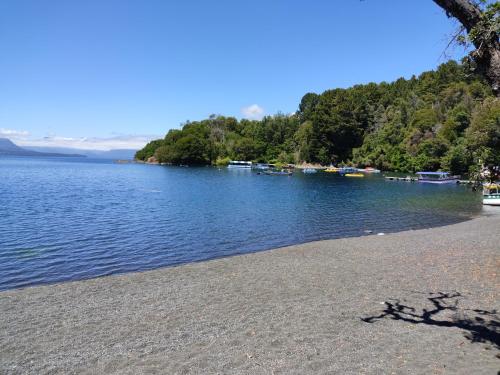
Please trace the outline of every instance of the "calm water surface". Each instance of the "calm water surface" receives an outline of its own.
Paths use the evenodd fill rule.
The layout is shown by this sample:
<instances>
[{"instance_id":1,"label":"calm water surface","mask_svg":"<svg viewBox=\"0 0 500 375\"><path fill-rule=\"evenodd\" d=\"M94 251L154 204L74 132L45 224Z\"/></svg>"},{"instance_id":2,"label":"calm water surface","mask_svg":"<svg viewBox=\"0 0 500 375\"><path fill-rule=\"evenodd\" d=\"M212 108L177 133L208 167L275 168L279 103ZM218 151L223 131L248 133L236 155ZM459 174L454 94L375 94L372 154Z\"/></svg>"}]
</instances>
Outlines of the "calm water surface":
<instances>
[{"instance_id":1,"label":"calm water surface","mask_svg":"<svg viewBox=\"0 0 500 375\"><path fill-rule=\"evenodd\" d=\"M120 165L104 161L77 159L4 158L0 159L0 290L51 282L81 279L118 273L148 269L267 249L315 240L363 235L367 229L375 232L390 232L448 224L464 220L481 211L481 196L461 186L451 185L438 186L414 183L387 181L378 176L361 179L351 179L324 173L309 175L298 173L291 177L258 175L254 172L211 168L183 168L128 164Z\"/></svg>"}]
</instances>

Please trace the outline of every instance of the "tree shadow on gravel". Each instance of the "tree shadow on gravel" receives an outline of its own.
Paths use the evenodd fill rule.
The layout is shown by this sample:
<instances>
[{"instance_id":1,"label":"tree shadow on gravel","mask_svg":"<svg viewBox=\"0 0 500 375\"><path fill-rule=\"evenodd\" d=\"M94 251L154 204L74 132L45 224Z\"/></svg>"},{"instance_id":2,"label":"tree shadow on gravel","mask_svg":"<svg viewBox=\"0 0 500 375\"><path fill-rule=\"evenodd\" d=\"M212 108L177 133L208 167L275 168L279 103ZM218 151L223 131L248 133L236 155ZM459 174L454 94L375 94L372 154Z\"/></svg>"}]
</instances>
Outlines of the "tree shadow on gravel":
<instances>
[{"instance_id":1,"label":"tree shadow on gravel","mask_svg":"<svg viewBox=\"0 0 500 375\"><path fill-rule=\"evenodd\" d=\"M495 310L490 311L478 309L461 309L458 305L462 296L459 292L447 293L440 292L436 293L424 293L429 296L426 299L433 307L429 309L424 307L420 309L403 304L400 299L391 299L385 302L385 308L380 315L359 318L366 323L374 323L379 320L385 319L400 320L408 323L450 328L458 328L465 331L464 336L473 343L484 343L493 345L495 348L500 349L500 318L498 312ZM452 318L439 318L438 315L449 315L451 312Z\"/></svg>"}]
</instances>

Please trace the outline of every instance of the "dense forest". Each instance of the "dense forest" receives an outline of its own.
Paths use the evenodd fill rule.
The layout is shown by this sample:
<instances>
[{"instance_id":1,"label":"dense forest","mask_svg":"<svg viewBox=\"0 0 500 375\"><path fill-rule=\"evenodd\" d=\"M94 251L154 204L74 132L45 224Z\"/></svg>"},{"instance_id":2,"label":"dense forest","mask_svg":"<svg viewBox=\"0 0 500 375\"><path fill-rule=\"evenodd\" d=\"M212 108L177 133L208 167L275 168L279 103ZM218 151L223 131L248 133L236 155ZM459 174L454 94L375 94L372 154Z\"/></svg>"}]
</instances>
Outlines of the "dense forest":
<instances>
[{"instance_id":1,"label":"dense forest","mask_svg":"<svg viewBox=\"0 0 500 375\"><path fill-rule=\"evenodd\" d=\"M212 115L208 119L184 123L181 129L171 129L163 139L152 141L136 154L136 159L145 161L151 158L161 163L206 165L227 163L231 159L265 162L338 164L375 167L384 170L411 172L419 170L443 170L458 174L465 174L476 168L482 163L486 165L500 165L500 100L494 96L489 85L480 77L456 62L450 61L439 66L436 71L430 71L409 79L401 78L391 83L371 83L344 89L327 90L321 94L309 93L303 97L296 112L291 115L279 114L265 117L259 121Z\"/></svg>"}]
</instances>

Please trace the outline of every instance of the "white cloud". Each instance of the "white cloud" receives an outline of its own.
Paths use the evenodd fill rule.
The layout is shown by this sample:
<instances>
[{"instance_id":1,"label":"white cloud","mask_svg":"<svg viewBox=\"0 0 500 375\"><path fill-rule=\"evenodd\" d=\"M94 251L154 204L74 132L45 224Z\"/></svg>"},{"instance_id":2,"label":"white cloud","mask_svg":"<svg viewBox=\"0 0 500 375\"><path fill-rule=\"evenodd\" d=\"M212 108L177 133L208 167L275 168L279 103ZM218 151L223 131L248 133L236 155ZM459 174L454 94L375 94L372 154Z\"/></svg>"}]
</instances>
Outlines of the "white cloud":
<instances>
[{"instance_id":1,"label":"white cloud","mask_svg":"<svg viewBox=\"0 0 500 375\"><path fill-rule=\"evenodd\" d=\"M29 138L17 139L16 142L19 146L46 147L56 147L71 148L87 150L94 150L107 151L115 149L132 149L136 150L145 146L145 144L154 139L162 138L161 136L149 135L123 135L104 138L95 137L83 137L79 138L55 136L49 136L41 138Z\"/></svg>"},{"instance_id":2,"label":"white cloud","mask_svg":"<svg viewBox=\"0 0 500 375\"><path fill-rule=\"evenodd\" d=\"M254 119L261 119L264 114L264 109L258 105L256 104L252 104L252 105L245 107L242 108L241 111L245 118Z\"/></svg>"},{"instance_id":3,"label":"white cloud","mask_svg":"<svg viewBox=\"0 0 500 375\"><path fill-rule=\"evenodd\" d=\"M30 133L28 131L20 130L22 131L9 129L1 128L0 129L0 137L7 137L11 139L20 139L28 137Z\"/></svg>"},{"instance_id":4,"label":"white cloud","mask_svg":"<svg viewBox=\"0 0 500 375\"><path fill-rule=\"evenodd\" d=\"M41 138L33 136L28 131L2 128L0 128L0 138L7 138L20 146L45 147L56 147L71 148L87 150L94 150L107 151L115 149L139 149L143 147L151 140L155 139L164 138L160 135L156 135L118 134L114 133L109 137L69 137L52 134Z\"/></svg>"}]
</instances>

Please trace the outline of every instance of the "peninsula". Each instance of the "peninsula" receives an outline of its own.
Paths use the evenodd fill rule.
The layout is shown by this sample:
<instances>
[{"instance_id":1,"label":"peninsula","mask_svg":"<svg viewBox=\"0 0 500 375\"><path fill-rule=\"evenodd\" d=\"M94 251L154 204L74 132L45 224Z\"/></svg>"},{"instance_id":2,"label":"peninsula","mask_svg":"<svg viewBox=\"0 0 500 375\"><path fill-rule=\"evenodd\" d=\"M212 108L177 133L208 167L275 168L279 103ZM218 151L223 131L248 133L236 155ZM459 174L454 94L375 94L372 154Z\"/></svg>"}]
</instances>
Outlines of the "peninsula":
<instances>
[{"instance_id":1,"label":"peninsula","mask_svg":"<svg viewBox=\"0 0 500 375\"><path fill-rule=\"evenodd\" d=\"M231 160L249 160L259 162L288 164L318 163L323 165L340 164L362 167L372 166L382 170L408 173L424 170L444 170L458 176L477 172L479 159L486 165L498 165L500 161L500 142L497 134L500 126L500 101L480 75L470 74L464 65L449 61L433 71L424 72L409 79L400 78L393 82L369 83L348 88L327 90L321 94L309 93L303 96L295 113L266 116L261 120L251 120L215 115L200 121L186 122L181 129L171 129L163 139L152 141L135 154L137 160L172 164L225 165Z\"/></svg>"}]
</instances>

